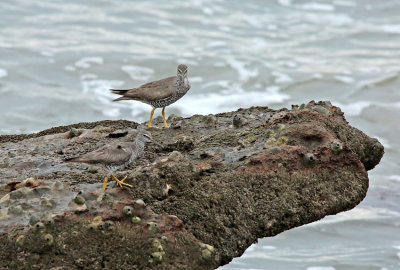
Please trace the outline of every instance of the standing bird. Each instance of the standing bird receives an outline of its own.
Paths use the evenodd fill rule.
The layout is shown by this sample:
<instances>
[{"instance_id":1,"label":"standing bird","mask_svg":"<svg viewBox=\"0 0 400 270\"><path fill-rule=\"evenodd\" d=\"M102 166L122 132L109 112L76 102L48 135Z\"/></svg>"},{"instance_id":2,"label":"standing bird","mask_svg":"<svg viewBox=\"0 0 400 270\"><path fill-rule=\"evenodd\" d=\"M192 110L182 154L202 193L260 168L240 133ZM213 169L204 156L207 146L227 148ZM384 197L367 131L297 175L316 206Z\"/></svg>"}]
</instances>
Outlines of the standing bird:
<instances>
[{"instance_id":1,"label":"standing bird","mask_svg":"<svg viewBox=\"0 0 400 270\"><path fill-rule=\"evenodd\" d=\"M151 105L153 108L150 115L150 119L147 125L150 129L152 125L152 118L156 108L162 108L162 113L164 124L164 128L168 127L165 117L165 107L175 102L187 93L191 86L187 77L187 66L181 63L177 68L177 76L168 77L160 80L147 83L136 88L125 90L110 89L111 92L115 94L121 95L123 96L113 100L113 101L128 100L136 100Z\"/></svg>"},{"instance_id":2,"label":"standing bird","mask_svg":"<svg viewBox=\"0 0 400 270\"><path fill-rule=\"evenodd\" d=\"M103 189L105 191L107 182L109 177L112 177L117 183L121 188L123 184L124 185L132 188L132 185L125 183L127 176L120 180L113 175L115 171L126 166L134 160L141 155L144 149L146 142L152 141L159 146L162 147L162 145L152 139L151 135L148 133L140 130L135 139L135 141L131 142L115 142L105 145L98 149L91 152L85 154L80 157L68 159L64 160L67 162L77 162L82 163L102 165L106 168L109 174L104 180Z\"/></svg>"}]
</instances>

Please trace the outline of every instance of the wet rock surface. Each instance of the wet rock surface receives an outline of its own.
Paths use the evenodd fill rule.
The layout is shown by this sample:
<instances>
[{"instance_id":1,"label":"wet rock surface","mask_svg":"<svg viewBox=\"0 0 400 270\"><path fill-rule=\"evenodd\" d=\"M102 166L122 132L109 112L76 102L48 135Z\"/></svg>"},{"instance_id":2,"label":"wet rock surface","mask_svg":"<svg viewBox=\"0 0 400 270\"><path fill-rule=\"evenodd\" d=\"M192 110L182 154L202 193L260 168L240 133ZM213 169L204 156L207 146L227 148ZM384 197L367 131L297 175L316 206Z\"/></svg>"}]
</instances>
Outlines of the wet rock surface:
<instances>
[{"instance_id":1,"label":"wet rock surface","mask_svg":"<svg viewBox=\"0 0 400 270\"><path fill-rule=\"evenodd\" d=\"M312 102L290 109L272 110L265 107L255 107L222 114L184 118L173 115L169 117L170 129L153 128L149 129L155 139L164 145L163 150L150 143L146 146L144 154L135 162L117 172L118 177L128 176L126 182L133 185L132 189L115 187L110 183L105 193L101 188L106 172L100 168L83 164L65 163L63 159L81 155L114 141L130 141L138 124L130 121L104 121L52 128L36 134L0 136L0 268L21 269L102 269L213 269L239 256L260 237L273 236L288 229L315 221L325 216L353 208L364 198L368 188L368 176L366 171L378 164L384 151L380 143L347 123L340 109L327 102ZM162 127L162 121L154 119L154 127Z\"/></svg>"}]
</instances>

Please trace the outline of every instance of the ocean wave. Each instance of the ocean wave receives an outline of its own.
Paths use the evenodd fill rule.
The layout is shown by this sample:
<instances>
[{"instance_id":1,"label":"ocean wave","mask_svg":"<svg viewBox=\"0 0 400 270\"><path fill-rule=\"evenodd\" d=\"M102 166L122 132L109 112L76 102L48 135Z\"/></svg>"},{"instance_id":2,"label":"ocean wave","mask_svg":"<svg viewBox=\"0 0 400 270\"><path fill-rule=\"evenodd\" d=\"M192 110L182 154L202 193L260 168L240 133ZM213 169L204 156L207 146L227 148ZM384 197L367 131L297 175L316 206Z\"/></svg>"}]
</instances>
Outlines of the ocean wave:
<instances>
[{"instance_id":1,"label":"ocean wave","mask_svg":"<svg viewBox=\"0 0 400 270\"><path fill-rule=\"evenodd\" d=\"M0 78L2 78L8 76L8 71L6 69L0 68Z\"/></svg>"},{"instance_id":2,"label":"ocean wave","mask_svg":"<svg viewBox=\"0 0 400 270\"><path fill-rule=\"evenodd\" d=\"M396 24L398 25L384 25L382 26L382 30L387 33L398 34L400 34L400 24Z\"/></svg>"},{"instance_id":3,"label":"ocean wave","mask_svg":"<svg viewBox=\"0 0 400 270\"><path fill-rule=\"evenodd\" d=\"M353 77L338 75L334 76L335 79L339 81L347 84L351 84L355 82L355 79Z\"/></svg>"},{"instance_id":4,"label":"ocean wave","mask_svg":"<svg viewBox=\"0 0 400 270\"><path fill-rule=\"evenodd\" d=\"M389 176L389 179L397 182L400 182L400 175L393 175Z\"/></svg>"},{"instance_id":5,"label":"ocean wave","mask_svg":"<svg viewBox=\"0 0 400 270\"><path fill-rule=\"evenodd\" d=\"M332 266L310 266L309 268L308 266L306 270L336 270L336 268Z\"/></svg>"},{"instance_id":6,"label":"ocean wave","mask_svg":"<svg viewBox=\"0 0 400 270\"><path fill-rule=\"evenodd\" d=\"M332 104L336 106L341 108L341 109L345 114L345 116L350 116L354 117L356 116L360 116L363 111L367 108L372 106L376 106L384 108L391 108L396 109L396 110L400 108L400 102L396 102L392 103L388 102L384 102L364 101L357 101L359 102L354 102L347 104L345 104L337 102L332 102Z\"/></svg>"},{"instance_id":7,"label":"ocean wave","mask_svg":"<svg viewBox=\"0 0 400 270\"><path fill-rule=\"evenodd\" d=\"M82 58L76 62L75 61L75 66L77 67L86 69L91 67L93 63L94 64L103 64L104 61L102 57L84 57Z\"/></svg>"},{"instance_id":8,"label":"ocean wave","mask_svg":"<svg viewBox=\"0 0 400 270\"><path fill-rule=\"evenodd\" d=\"M312 267L307 267L306 270L335 270L337 269L331 266L310 266Z\"/></svg>"},{"instance_id":9,"label":"ocean wave","mask_svg":"<svg viewBox=\"0 0 400 270\"><path fill-rule=\"evenodd\" d=\"M278 84L290 83L294 81L293 80L289 75L276 71L274 71L270 74L274 77L274 82Z\"/></svg>"},{"instance_id":10,"label":"ocean wave","mask_svg":"<svg viewBox=\"0 0 400 270\"><path fill-rule=\"evenodd\" d=\"M145 81L149 79L154 73L154 70L150 68L137 66L131 65L121 66L121 70L125 72L129 75L131 79L141 81Z\"/></svg>"},{"instance_id":11,"label":"ocean wave","mask_svg":"<svg viewBox=\"0 0 400 270\"><path fill-rule=\"evenodd\" d=\"M387 74L371 79L360 81L357 86L360 89L375 87L376 86L386 84L392 82L398 78L399 76L399 72L393 72L388 74Z\"/></svg>"},{"instance_id":12,"label":"ocean wave","mask_svg":"<svg viewBox=\"0 0 400 270\"><path fill-rule=\"evenodd\" d=\"M276 86L271 86L263 91L246 91L240 92L240 90L232 91L227 91L230 93L224 94L214 93L187 95L177 102L170 106L177 108L187 116L195 114L214 114L238 109L258 105L266 106L271 104L282 103L290 98L290 96L280 92L280 88Z\"/></svg>"},{"instance_id":13,"label":"ocean wave","mask_svg":"<svg viewBox=\"0 0 400 270\"><path fill-rule=\"evenodd\" d=\"M10 43L5 42L1 41L0 42L0 48L13 48L14 46Z\"/></svg>"},{"instance_id":14,"label":"ocean wave","mask_svg":"<svg viewBox=\"0 0 400 270\"><path fill-rule=\"evenodd\" d=\"M341 222L361 220L365 222L365 221L370 220L377 220L381 221L385 219L398 218L400 217L400 212L390 210L385 208L371 207L358 207L351 210L337 214L334 216L329 216L317 222L312 223L306 226L320 226L324 224L341 223Z\"/></svg>"},{"instance_id":15,"label":"ocean wave","mask_svg":"<svg viewBox=\"0 0 400 270\"><path fill-rule=\"evenodd\" d=\"M182 115L187 116L198 114L212 114L235 110L241 107L248 107L256 105L266 105L282 103L290 98L290 96L280 92L279 86L272 86L268 87L263 91L244 91L239 84L231 84L227 81L218 81L207 83L202 87L215 87L216 85L229 88L218 93L213 92L202 94L189 93L180 100L168 107L177 109ZM94 94L93 96L103 104L107 106L108 110L103 110L104 115L111 117L117 117L121 115L121 109L130 110L132 116L136 118L135 121L144 121L143 115L149 111L150 107L149 105L136 101L111 102L116 96L109 91L110 88L120 88L125 82L117 80L108 80L98 79L97 75L88 73L81 75L81 83L84 94Z\"/></svg>"},{"instance_id":16,"label":"ocean wave","mask_svg":"<svg viewBox=\"0 0 400 270\"><path fill-rule=\"evenodd\" d=\"M253 69L247 68L246 68L250 63L245 61L241 61L233 59L230 59L226 62L228 62L228 64L238 72L239 78L240 81L245 82L249 80L251 78L253 78L259 75L259 72L257 68L251 68Z\"/></svg>"},{"instance_id":17,"label":"ocean wave","mask_svg":"<svg viewBox=\"0 0 400 270\"><path fill-rule=\"evenodd\" d=\"M333 1L333 4L337 6L352 7L358 6L357 5L357 3L351 1L343 0L337 0Z\"/></svg>"},{"instance_id":18,"label":"ocean wave","mask_svg":"<svg viewBox=\"0 0 400 270\"><path fill-rule=\"evenodd\" d=\"M333 5L321 3L313 2L308 2L310 3L305 3L301 5L299 5L300 8L305 10L318 11L334 11L335 9L335 7Z\"/></svg>"}]
</instances>

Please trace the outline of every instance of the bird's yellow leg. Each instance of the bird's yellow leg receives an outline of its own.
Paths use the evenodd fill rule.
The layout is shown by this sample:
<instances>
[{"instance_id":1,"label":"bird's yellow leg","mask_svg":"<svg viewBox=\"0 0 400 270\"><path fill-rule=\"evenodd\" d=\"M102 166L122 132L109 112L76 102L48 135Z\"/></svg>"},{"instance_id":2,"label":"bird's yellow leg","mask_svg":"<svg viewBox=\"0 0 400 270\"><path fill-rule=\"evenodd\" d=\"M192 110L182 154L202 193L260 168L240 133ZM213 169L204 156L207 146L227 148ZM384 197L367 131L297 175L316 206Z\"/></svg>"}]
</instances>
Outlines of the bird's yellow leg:
<instances>
[{"instance_id":1,"label":"bird's yellow leg","mask_svg":"<svg viewBox=\"0 0 400 270\"><path fill-rule=\"evenodd\" d=\"M106 187L108 180L109 177L107 176L104 180L103 187L103 191L104 189L105 191Z\"/></svg>"},{"instance_id":2,"label":"bird's yellow leg","mask_svg":"<svg viewBox=\"0 0 400 270\"><path fill-rule=\"evenodd\" d=\"M165 116L165 111L164 113L165 107L163 107L162 112L163 119L164 123L164 127L163 125L164 128L168 128L168 127Z\"/></svg>"},{"instance_id":3,"label":"bird's yellow leg","mask_svg":"<svg viewBox=\"0 0 400 270\"><path fill-rule=\"evenodd\" d=\"M150 119L148 124L147 125L150 129L152 126L152 120L155 109L156 108L153 108L150 115Z\"/></svg>"},{"instance_id":4,"label":"bird's yellow leg","mask_svg":"<svg viewBox=\"0 0 400 270\"><path fill-rule=\"evenodd\" d=\"M125 181L126 177L122 180L122 181L118 179L113 175L110 176L117 182L117 186L118 184L121 188L123 184L124 185L132 188L133 186L129 184L122 182Z\"/></svg>"}]
</instances>

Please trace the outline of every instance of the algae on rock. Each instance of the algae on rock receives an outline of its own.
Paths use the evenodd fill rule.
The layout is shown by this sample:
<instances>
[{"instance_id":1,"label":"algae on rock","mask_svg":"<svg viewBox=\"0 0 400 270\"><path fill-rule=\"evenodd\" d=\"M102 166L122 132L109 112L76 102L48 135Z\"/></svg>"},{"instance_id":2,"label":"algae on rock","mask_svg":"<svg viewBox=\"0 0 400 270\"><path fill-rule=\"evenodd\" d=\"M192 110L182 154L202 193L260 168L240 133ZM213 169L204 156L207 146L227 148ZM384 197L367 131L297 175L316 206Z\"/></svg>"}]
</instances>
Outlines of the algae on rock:
<instances>
[{"instance_id":1,"label":"algae on rock","mask_svg":"<svg viewBox=\"0 0 400 270\"><path fill-rule=\"evenodd\" d=\"M81 164L65 164L62 159L83 154L112 141L130 141L130 130L137 128L138 124L130 121L104 121L51 128L36 134L0 136L0 231L0 268L21 269L65 266L69 269L81 268L94 269L102 268L117 269L213 269L230 261L241 254L260 237L269 237L289 229L353 208L364 198L368 188L368 176L366 171L378 164L383 154L383 147L377 140L369 137L359 130L348 125L340 109L327 102L312 102L290 109L272 110L265 107L256 107L208 116L197 115L187 118L170 116L170 129L150 128L153 138L165 145L162 150L150 144L146 147L144 155L119 173L128 175L127 182L133 185L132 189L111 188L104 192L101 188L104 172L97 168ZM162 122L154 119L153 126L160 126Z\"/></svg>"}]
</instances>

